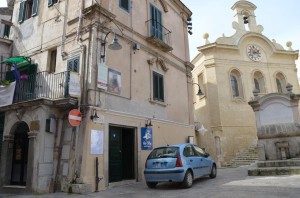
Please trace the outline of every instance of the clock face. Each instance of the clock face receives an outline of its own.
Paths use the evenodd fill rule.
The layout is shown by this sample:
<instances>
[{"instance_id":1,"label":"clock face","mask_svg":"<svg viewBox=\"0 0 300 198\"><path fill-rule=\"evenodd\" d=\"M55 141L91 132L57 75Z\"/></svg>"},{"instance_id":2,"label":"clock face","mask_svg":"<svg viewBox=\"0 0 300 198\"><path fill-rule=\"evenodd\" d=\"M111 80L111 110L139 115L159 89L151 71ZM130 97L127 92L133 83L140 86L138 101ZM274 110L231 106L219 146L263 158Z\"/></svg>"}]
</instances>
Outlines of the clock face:
<instances>
[{"instance_id":1,"label":"clock face","mask_svg":"<svg viewBox=\"0 0 300 198\"><path fill-rule=\"evenodd\" d=\"M249 45L247 48L247 54L250 59L254 61L258 61L261 60L262 56L261 49L257 46L253 45Z\"/></svg>"}]
</instances>

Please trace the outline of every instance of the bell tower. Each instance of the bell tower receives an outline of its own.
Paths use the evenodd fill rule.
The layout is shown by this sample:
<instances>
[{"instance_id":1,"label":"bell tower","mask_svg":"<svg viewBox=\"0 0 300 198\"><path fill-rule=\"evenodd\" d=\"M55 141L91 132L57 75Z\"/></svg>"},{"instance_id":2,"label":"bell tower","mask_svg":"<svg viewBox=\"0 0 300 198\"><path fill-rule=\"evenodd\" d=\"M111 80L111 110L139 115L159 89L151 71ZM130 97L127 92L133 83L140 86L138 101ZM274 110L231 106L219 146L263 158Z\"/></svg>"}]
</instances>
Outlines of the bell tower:
<instances>
[{"instance_id":1,"label":"bell tower","mask_svg":"<svg viewBox=\"0 0 300 198\"><path fill-rule=\"evenodd\" d=\"M252 31L257 32L258 30L257 31L256 17L254 12L257 7L253 4L249 2L244 0L240 0L233 5L231 9L235 12L235 16L234 14L235 20L235 26L239 26L237 28L241 30L248 31Z\"/></svg>"}]
</instances>

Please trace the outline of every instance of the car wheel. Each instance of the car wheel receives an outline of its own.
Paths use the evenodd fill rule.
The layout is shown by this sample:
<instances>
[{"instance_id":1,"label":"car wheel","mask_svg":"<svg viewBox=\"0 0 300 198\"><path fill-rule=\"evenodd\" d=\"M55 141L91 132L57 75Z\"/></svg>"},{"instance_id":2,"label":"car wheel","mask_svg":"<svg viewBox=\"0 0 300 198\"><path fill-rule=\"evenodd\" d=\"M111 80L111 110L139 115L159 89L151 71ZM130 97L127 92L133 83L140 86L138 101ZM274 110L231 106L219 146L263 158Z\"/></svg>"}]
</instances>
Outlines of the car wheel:
<instances>
[{"instance_id":1,"label":"car wheel","mask_svg":"<svg viewBox=\"0 0 300 198\"><path fill-rule=\"evenodd\" d=\"M215 164L213 164L210 175L209 174L210 178L215 178L217 175L217 169Z\"/></svg>"},{"instance_id":2,"label":"car wheel","mask_svg":"<svg viewBox=\"0 0 300 198\"><path fill-rule=\"evenodd\" d=\"M182 184L184 188L190 188L193 184L193 176L191 172L191 171L188 170L186 173L183 181Z\"/></svg>"},{"instance_id":3,"label":"car wheel","mask_svg":"<svg viewBox=\"0 0 300 198\"><path fill-rule=\"evenodd\" d=\"M146 183L149 188L155 188L157 184L157 182L146 182Z\"/></svg>"}]
</instances>

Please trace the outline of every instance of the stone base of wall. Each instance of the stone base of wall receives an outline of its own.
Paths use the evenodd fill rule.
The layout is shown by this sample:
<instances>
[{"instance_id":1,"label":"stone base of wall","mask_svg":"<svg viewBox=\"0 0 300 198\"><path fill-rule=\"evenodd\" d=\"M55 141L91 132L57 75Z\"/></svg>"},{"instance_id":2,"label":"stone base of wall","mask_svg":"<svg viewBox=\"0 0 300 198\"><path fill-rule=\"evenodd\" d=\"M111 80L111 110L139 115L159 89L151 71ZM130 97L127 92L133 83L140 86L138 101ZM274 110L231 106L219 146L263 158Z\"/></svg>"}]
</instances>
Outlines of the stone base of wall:
<instances>
[{"instance_id":1,"label":"stone base of wall","mask_svg":"<svg viewBox=\"0 0 300 198\"><path fill-rule=\"evenodd\" d=\"M92 185L90 184L65 184L63 185L62 186L62 191L67 193L82 194L88 194L92 192Z\"/></svg>"}]
</instances>

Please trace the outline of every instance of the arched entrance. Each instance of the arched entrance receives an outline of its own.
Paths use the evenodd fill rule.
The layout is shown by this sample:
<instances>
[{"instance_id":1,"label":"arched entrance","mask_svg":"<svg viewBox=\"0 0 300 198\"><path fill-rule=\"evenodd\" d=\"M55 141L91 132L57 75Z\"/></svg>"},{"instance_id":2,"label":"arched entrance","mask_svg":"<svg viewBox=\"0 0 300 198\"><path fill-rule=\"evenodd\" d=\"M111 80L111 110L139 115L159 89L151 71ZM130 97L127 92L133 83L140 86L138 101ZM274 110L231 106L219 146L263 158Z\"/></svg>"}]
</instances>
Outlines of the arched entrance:
<instances>
[{"instance_id":1,"label":"arched entrance","mask_svg":"<svg viewBox=\"0 0 300 198\"><path fill-rule=\"evenodd\" d=\"M27 124L24 122L20 122L17 126L14 133L13 152L12 164L11 169L11 185L26 185L27 171L28 151L29 140L28 137L29 128Z\"/></svg>"}]
</instances>

